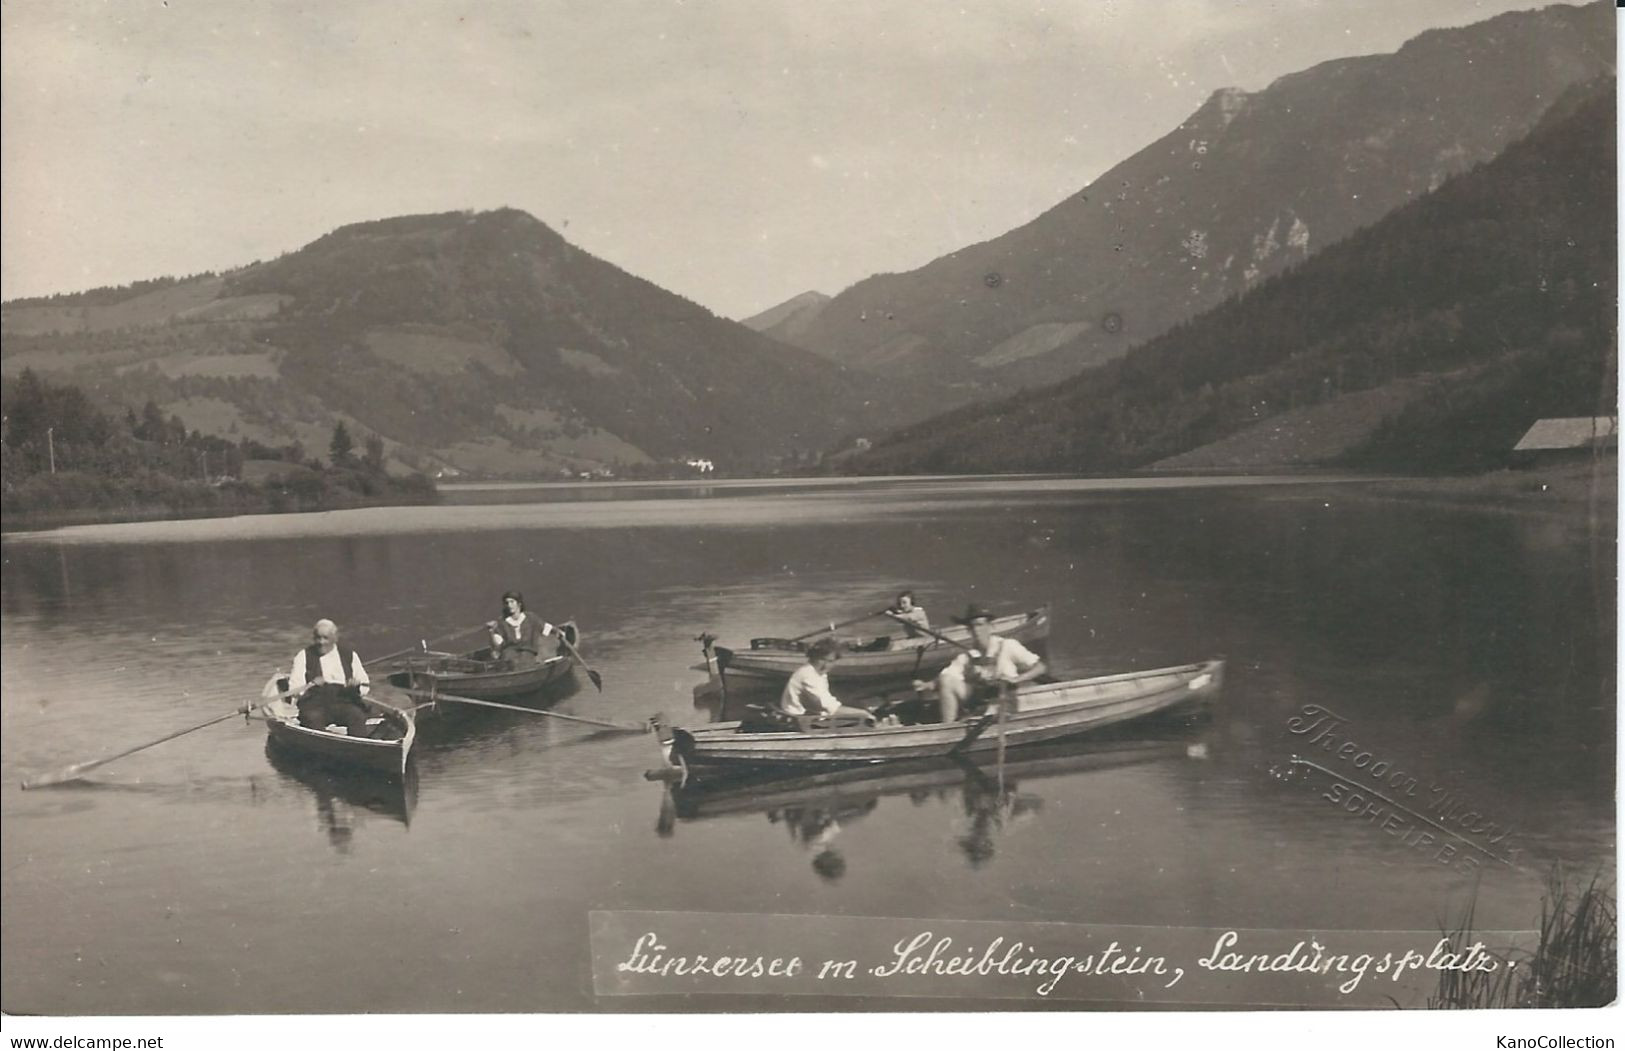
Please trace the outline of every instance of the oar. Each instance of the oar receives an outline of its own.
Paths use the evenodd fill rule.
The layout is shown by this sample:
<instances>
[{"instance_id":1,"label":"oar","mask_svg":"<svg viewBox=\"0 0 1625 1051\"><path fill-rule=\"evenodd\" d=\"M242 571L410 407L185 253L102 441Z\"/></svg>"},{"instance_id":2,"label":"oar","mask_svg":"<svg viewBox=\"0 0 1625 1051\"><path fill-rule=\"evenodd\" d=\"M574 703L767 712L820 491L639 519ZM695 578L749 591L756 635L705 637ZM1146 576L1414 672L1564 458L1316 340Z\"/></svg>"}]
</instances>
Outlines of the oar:
<instances>
[{"instance_id":1,"label":"oar","mask_svg":"<svg viewBox=\"0 0 1625 1051\"><path fill-rule=\"evenodd\" d=\"M427 698L431 701L444 701L555 718L620 731L641 733L648 732L650 728L648 723L639 724L593 719L549 710L530 708L487 701L430 691L405 689L401 691L411 696Z\"/></svg>"},{"instance_id":2,"label":"oar","mask_svg":"<svg viewBox=\"0 0 1625 1051\"><path fill-rule=\"evenodd\" d=\"M841 627L845 627L881 616L891 614L889 609L882 610L869 613L838 623L832 623L826 628L820 628L808 633L786 640L792 642L798 642L826 632L832 632Z\"/></svg>"},{"instance_id":3,"label":"oar","mask_svg":"<svg viewBox=\"0 0 1625 1051\"><path fill-rule=\"evenodd\" d=\"M986 713L979 717L969 728L964 738L950 748L948 755L954 756L962 752L978 739L982 734L997 718L998 712L994 710Z\"/></svg>"},{"instance_id":4,"label":"oar","mask_svg":"<svg viewBox=\"0 0 1625 1051\"><path fill-rule=\"evenodd\" d=\"M558 636L561 644L565 647L571 656L586 672L589 678L597 689L602 693L603 685L602 675L585 662L579 651L570 641L561 628Z\"/></svg>"},{"instance_id":5,"label":"oar","mask_svg":"<svg viewBox=\"0 0 1625 1051\"><path fill-rule=\"evenodd\" d=\"M976 740L987 727L989 720L988 716L983 716L980 720L972 725L966 737L950 749L950 756L963 750ZM939 641L956 647L974 658L977 652L966 644L942 634L931 628L913 625ZM903 624L912 624L890 610L885 610L883 614Z\"/></svg>"},{"instance_id":6,"label":"oar","mask_svg":"<svg viewBox=\"0 0 1625 1051\"><path fill-rule=\"evenodd\" d=\"M999 685L999 693L996 710L982 717L971 729L967 736L950 750L950 754L958 753L966 748L980 736L990 722L996 720L999 733L999 762L1002 779L1002 767L1006 741L1005 732L1005 710L1006 702L1010 695L1012 684L1001 681ZM973 655L977 652L969 646L929 628L921 628L937 640L956 646L968 654ZM901 618L887 610L886 614L902 622Z\"/></svg>"},{"instance_id":7,"label":"oar","mask_svg":"<svg viewBox=\"0 0 1625 1051\"><path fill-rule=\"evenodd\" d=\"M975 655L976 651L967 644L942 634L932 628L924 627L906 620L889 610L882 611L882 615L887 616L903 624L912 626L919 630L924 632L940 642L955 646L969 654Z\"/></svg>"},{"instance_id":8,"label":"oar","mask_svg":"<svg viewBox=\"0 0 1625 1051\"><path fill-rule=\"evenodd\" d=\"M1000 681L996 722L997 730L997 770L999 793L1002 801L1004 789L1004 766L1006 754L1006 717L1007 701L1011 698L1012 690L1010 684Z\"/></svg>"},{"instance_id":9,"label":"oar","mask_svg":"<svg viewBox=\"0 0 1625 1051\"><path fill-rule=\"evenodd\" d=\"M981 716L972 724L964 737L949 750L949 755L954 756L968 748L973 742L977 740L990 725L996 725L998 729L998 755L997 760L1001 784L1006 741L1005 734L1005 703L1010 691L1009 685L1001 682L999 697L994 701L995 707Z\"/></svg>"},{"instance_id":10,"label":"oar","mask_svg":"<svg viewBox=\"0 0 1625 1051\"><path fill-rule=\"evenodd\" d=\"M200 724L168 734L162 737L103 758L71 765L51 773L22 781L21 788L25 790L75 780L87 772L129 755L155 746L237 716L251 712L257 706L249 704L237 708L228 713L213 718Z\"/></svg>"},{"instance_id":11,"label":"oar","mask_svg":"<svg viewBox=\"0 0 1625 1051\"><path fill-rule=\"evenodd\" d=\"M380 657L369 658L368 664L380 664L405 655L427 649L430 643L436 644L458 638L472 633L485 627L484 623L463 629L433 639L420 642L419 646L414 646Z\"/></svg>"}]
</instances>

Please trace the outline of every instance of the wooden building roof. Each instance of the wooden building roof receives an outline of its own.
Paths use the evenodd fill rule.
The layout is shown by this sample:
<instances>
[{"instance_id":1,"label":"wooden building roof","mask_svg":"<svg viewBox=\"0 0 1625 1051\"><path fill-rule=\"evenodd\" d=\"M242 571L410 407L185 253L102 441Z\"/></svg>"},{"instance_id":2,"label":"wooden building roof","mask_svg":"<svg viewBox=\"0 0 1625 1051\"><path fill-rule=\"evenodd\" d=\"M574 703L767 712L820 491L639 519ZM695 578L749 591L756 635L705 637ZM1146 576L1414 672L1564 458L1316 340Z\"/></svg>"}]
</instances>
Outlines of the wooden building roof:
<instances>
[{"instance_id":1,"label":"wooden building roof","mask_svg":"<svg viewBox=\"0 0 1625 1051\"><path fill-rule=\"evenodd\" d=\"M1594 446L1617 446L1617 417L1576 417L1572 418L1549 418L1539 420L1527 431L1513 449L1520 452L1586 448Z\"/></svg>"}]
</instances>

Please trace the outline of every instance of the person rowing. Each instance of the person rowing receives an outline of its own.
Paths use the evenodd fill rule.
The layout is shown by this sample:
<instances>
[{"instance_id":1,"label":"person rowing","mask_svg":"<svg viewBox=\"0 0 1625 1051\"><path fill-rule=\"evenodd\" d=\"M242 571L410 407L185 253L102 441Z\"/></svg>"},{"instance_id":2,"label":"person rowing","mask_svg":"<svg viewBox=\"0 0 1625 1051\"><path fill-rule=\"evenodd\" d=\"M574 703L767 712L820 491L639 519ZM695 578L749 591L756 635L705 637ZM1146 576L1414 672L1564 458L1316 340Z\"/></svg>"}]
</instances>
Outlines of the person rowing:
<instances>
[{"instance_id":1,"label":"person rowing","mask_svg":"<svg viewBox=\"0 0 1625 1051\"><path fill-rule=\"evenodd\" d=\"M361 698L369 689L369 677L361 660L349 646L339 643L337 625L325 617L314 624L311 645L294 654L288 679L288 692L297 696L299 723L308 728L342 727L350 736L368 736L372 725L370 713Z\"/></svg>"},{"instance_id":2,"label":"person rowing","mask_svg":"<svg viewBox=\"0 0 1625 1051\"><path fill-rule=\"evenodd\" d=\"M897 595L895 606L885 611L887 615L901 624L907 638L918 638L930 632L930 622L926 611L915 603L914 593L910 590L904 590Z\"/></svg>"},{"instance_id":3,"label":"person rowing","mask_svg":"<svg viewBox=\"0 0 1625 1051\"><path fill-rule=\"evenodd\" d=\"M1004 687L1033 680L1047 673L1047 664L1019 641L993 634L991 625L993 617L986 609L973 603L955 621L971 630L971 644L939 673L936 683L942 721L948 723L958 721L963 710L969 716L999 698Z\"/></svg>"},{"instance_id":4,"label":"person rowing","mask_svg":"<svg viewBox=\"0 0 1625 1051\"><path fill-rule=\"evenodd\" d=\"M511 589L502 595L503 616L499 620L487 621L486 627L490 634L493 657L510 660L515 668L533 666L541 661L542 638L552 636L561 636L560 629L528 613L522 593Z\"/></svg>"}]
</instances>

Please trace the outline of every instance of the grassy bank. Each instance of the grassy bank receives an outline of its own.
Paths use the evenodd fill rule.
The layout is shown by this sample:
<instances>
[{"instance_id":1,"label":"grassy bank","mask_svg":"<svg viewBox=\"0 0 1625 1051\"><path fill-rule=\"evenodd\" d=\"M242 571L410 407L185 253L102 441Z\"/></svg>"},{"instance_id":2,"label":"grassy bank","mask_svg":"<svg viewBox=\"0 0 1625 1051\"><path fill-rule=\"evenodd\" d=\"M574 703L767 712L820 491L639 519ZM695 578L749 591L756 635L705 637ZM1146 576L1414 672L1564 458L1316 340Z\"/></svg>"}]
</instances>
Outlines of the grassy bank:
<instances>
[{"instance_id":1,"label":"grassy bank","mask_svg":"<svg viewBox=\"0 0 1625 1051\"><path fill-rule=\"evenodd\" d=\"M1543 899L1538 943L1533 951L1492 972L1442 970L1437 991L1428 999L1428 1007L1450 1009L1603 1007L1613 1002L1617 994L1618 951L1617 942L1617 906L1613 887L1594 877L1582 886L1555 868ZM1455 930L1443 932L1459 947L1473 942L1473 913L1471 908Z\"/></svg>"}]
</instances>

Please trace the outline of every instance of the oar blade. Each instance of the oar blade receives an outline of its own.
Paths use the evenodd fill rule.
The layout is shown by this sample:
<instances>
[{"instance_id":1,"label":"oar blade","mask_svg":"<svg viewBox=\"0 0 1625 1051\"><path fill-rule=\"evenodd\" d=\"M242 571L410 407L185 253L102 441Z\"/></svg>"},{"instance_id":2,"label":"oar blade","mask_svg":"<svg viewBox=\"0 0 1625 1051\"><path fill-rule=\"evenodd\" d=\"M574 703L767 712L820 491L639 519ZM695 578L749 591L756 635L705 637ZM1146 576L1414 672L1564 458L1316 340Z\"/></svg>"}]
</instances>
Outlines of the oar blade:
<instances>
[{"instance_id":1,"label":"oar blade","mask_svg":"<svg viewBox=\"0 0 1625 1051\"><path fill-rule=\"evenodd\" d=\"M977 719L975 723L971 724L965 736L949 750L949 755L956 755L964 751L979 738L993 721L996 716L996 712L988 712Z\"/></svg>"},{"instance_id":2,"label":"oar blade","mask_svg":"<svg viewBox=\"0 0 1625 1051\"><path fill-rule=\"evenodd\" d=\"M90 770L101 765L100 761L72 765L53 772L23 780L19 786L24 790L28 790L60 784L77 780Z\"/></svg>"},{"instance_id":3,"label":"oar blade","mask_svg":"<svg viewBox=\"0 0 1625 1051\"><path fill-rule=\"evenodd\" d=\"M127 756L156 746L216 724L239 715L244 715L252 711L254 705L244 705L195 726L180 730L102 758L71 765L49 774L23 781L20 787L27 789L61 783L78 779L86 772Z\"/></svg>"},{"instance_id":4,"label":"oar blade","mask_svg":"<svg viewBox=\"0 0 1625 1051\"><path fill-rule=\"evenodd\" d=\"M602 692L602 676L585 661L577 647L571 642L569 638L561 634L559 638L562 645L569 654L575 663L583 669L599 692Z\"/></svg>"}]
</instances>

